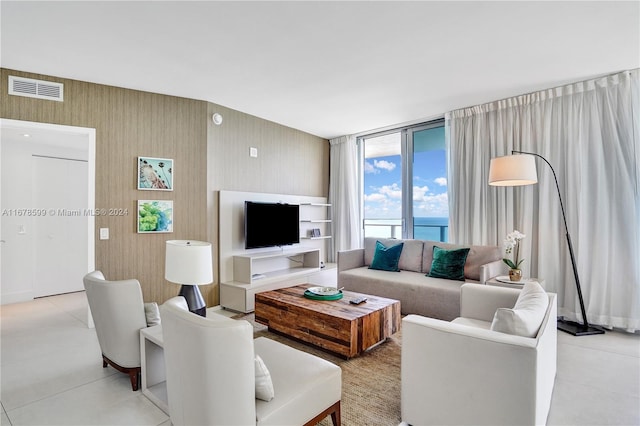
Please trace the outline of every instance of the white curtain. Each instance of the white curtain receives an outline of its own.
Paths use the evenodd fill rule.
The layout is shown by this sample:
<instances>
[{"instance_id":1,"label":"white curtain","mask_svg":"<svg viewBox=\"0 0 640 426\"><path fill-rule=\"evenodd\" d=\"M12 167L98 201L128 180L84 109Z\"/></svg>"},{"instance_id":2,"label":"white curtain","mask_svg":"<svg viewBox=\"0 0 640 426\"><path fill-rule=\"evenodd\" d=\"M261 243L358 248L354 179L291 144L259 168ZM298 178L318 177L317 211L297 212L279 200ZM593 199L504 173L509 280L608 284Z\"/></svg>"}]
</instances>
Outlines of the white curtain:
<instances>
[{"instance_id":1,"label":"white curtain","mask_svg":"<svg viewBox=\"0 0 640 426\"><path fill-rule=\"evenodd\" d=\"M640 72L636 69L604 77L450 112L446 118L449 159L450 240L457 243L502 245L505 234L516 229L526 234L523 245L525 275L543 278L546 290L558 293L559 315L582 322L576 288L557 191L550 167L540 159L536 159L539 181L537 185L507 188L487 185L490 158L511 154L511 150L528 151L544 156L555 169L565 207L568 228L573 244L588 319L590 323L633 331L640 329Z\"/></svg>"},{"instance_id":2,"label":"white curtain","mask_svg":"<svg viewBox=\"0 0 640 426\"><path fill-rule=\"evenodd\" d=\"M338 138L330 140L330 167L329 202L331 204L332 236L328 261L334 263L337 259L337 252L360 247L361 239L360 198L358 180L358 159L356 138L352 136L343 136Z\"/></svg>"}]
</instances>

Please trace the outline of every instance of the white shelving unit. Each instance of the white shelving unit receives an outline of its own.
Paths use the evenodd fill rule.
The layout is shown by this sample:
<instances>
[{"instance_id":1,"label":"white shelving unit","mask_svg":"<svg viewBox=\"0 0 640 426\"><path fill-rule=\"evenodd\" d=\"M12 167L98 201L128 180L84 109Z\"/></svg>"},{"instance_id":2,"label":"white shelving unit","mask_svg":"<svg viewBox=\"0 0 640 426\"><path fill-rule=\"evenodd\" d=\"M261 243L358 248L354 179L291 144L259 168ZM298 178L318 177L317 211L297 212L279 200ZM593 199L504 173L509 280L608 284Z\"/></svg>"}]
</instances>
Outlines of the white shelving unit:
<instances>
[{"instance_id":1,"label":"white shelving unit","mask_svg":"<svg viewBox=\"0 0 640 426\"><path fill-rule=\"evenodd\" d=\"M311 277L320 271L320 249L314 248L300 248L275 252L253 253L233 256L234 272L234 281L220 283L220 298L221 304L224 308L246 313L254 311L255 294L260 292L273 290L311 281Z\"/></svg>"},{"instance_id":2,"label":"white shelving unit","mask_svg":"<svg viewBox=\"0 0 640 426\"><path fill-rule=\"evenodd\" d=\"M327 265L322 269L328 247L327 240L331 238L330 229L329 206L326 197L241 192L231 191L219 191L219 258L220 306L234 311L247 313L254 311L254 298L256 293L307 283L322 285L335 285L336 269ZM244 201L273 202L295 204L300 205L300 244L295 244L285 249L244 249ZM315 228L320 229L320 236L313 237L310 231Z\"/></svg>"},{"instance_id":3,"label":"white shelving unit","mask_svg":"<svg viewBox=\"0 0 640 426\"><path fill-rule=\"evenodd\" d=\"M332 206L331 204L323 203L300 203L300 215L305 218L300 220L301 228L300 226L301 240L319 240L332 238L328 233L326 224L331 224L332 220L328 216L327 210L315 209L310 209L305 207L315 207L327 209ZM311 230L316 227L316 223L321 232L321 235L315 237L310 235Z\"/></svg>"},{"instance_id":4,"label":"white shelving unit","mask_svg":"<svg viewBox=\"0 0 640 426\"><path fill-rule=\"evenodd\" d=\"M320 268L320 250L315 248L309 249L301 249L294 250L285 250L278 252L253 253L244 255L236 255L233 260L234 266L234 282L249 284L298 275L302 275L312 272L317 272Z\"/></svg>"}]
</instances>

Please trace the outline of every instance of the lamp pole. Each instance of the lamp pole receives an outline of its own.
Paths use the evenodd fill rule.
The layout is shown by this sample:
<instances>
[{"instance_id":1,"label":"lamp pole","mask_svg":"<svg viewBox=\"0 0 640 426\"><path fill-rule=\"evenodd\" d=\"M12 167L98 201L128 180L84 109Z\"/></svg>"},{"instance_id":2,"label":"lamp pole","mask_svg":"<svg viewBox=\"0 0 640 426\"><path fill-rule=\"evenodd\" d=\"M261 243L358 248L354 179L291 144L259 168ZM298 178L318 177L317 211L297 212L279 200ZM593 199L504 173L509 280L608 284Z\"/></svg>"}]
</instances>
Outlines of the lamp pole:
<instances>
[{"instance_id":1,"label":"lamp pole","mask_svg":"<svg viewBox=\"0 0 640 426\"><path fill-rule=\"evenodd\" d=\"M581 312L583 318L584 324L580 324L576 322L566 320L563 318L558 320L557 328L568 333L578 336L598 334L603 334L606 332L600 327L589 325L584 304L581 288L574 252L570 235L567 224L565 211L556 174L554 169L547 159L540 155L535 153L513 150L511 154L526 154L535 156L543 160L550 168L553 174L554 179L559 198L562 215L566 233L566 237L569 249L570 257L572 265Z\"/></svg>"}]
</instances>

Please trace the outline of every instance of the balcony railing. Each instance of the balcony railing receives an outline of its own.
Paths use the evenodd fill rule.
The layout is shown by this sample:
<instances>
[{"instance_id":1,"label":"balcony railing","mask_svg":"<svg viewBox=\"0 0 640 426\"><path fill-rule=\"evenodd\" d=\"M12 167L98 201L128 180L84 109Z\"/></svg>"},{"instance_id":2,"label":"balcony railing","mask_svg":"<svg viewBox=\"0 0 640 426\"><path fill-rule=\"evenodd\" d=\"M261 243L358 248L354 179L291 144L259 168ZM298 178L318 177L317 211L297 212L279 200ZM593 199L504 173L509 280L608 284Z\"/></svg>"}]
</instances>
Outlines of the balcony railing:
<instances>
[{"instance_id":1,"label":"balcony railing","mask_svg":"<svg viewBox=\"0 0 640 426\"><path fill-rule=\"evenodd\" d=\"M364 219L364 233L366 237L393 238L402 238L402 219ZM448 241L448 225L438 224L416 224L414 219L414 238L419 239L444 242Z\"/></svg>"}]
</instances>

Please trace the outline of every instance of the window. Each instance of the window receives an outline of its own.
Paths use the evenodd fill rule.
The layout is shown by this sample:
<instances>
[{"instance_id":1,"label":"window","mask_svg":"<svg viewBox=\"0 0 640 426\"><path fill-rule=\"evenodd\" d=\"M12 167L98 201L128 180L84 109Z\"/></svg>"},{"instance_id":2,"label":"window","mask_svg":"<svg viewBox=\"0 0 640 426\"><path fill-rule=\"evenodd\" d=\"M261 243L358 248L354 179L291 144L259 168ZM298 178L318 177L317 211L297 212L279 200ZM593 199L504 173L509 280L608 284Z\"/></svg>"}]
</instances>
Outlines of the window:
<instances>
[{"instance_id":1,"label":"window","mask_svg":"<svg viewBox=\"0 0 640 426\"><path fill-rule=\"evenodd\" d=\"M363 155L363 212L365 237L396 238L413 238L440 241L448 241L448 206L446 168L446 155L443 120L358 138Z\"/></svg>"}]
</instances>

